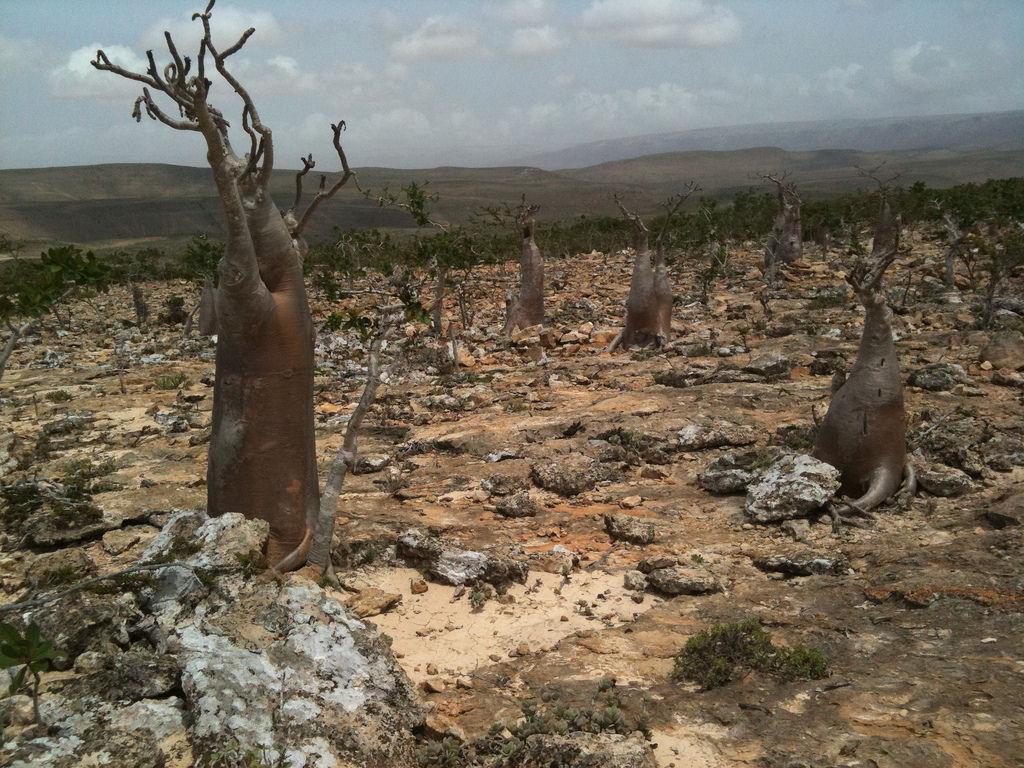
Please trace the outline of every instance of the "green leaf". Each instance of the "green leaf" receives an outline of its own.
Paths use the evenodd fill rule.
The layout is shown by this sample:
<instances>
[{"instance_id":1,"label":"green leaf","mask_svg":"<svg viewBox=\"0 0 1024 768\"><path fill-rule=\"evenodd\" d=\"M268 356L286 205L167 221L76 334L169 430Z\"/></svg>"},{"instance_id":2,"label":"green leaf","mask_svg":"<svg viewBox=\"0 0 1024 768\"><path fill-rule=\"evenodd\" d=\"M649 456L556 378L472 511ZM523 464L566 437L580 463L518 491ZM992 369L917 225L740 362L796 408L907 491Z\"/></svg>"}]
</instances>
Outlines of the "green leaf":
<instances>
[{"instance_id":1,"label":"green leaf","mask_svg":"<svg viewBox=\"0 0 1024 768\"><path fill-rule=\"evenodd\" d=\"M0 654L0 669L6 669L17 665L23 663L21 659L1 653Z\"/></svg>"},{"instance_id":2,"label":"green leaf","mask_svg":"<svg viewBox=\"0 0 1024 768\"><path fill-rule=\"evenodd\" d=\"M28 670L28 666L23 666L15 675L12 680L9 689L9 694L14 695L22 687Z\"/></svg>"},{"instance_id":3,"label":"green leaf","mask_svg":"<svg viewBox=\"0 0 1024 768\"><path fill-rule=\"evenodd\" d=\"M7 643L15 643L20 642L22 638L20 633L15 626L7 623L0 622L0 642Z\"/></svg>"}]
</instances>

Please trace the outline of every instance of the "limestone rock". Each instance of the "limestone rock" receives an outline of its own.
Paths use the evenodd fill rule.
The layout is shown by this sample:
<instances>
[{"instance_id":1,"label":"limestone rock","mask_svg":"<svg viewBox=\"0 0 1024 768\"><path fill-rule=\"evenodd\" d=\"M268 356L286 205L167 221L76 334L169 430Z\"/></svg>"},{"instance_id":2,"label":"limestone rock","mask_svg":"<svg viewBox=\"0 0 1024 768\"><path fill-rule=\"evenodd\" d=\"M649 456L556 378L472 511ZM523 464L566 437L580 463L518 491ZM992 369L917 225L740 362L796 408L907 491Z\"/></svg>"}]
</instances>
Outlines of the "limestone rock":
<instances>
[{"instance_id":1,"label":"limestone rock","mask_svg":"<svg viewBox=\"0 0 1024 768\"><path fill-rule=\"evenodd\" d=\"M652 543L656 537L656 527L653 521L647 519L628 515L604 514L604 527L613 541L626 541L631 543L643 545Z\"/></svg>"},{"instance_id":2,"label":"limestone rock","mask_svg":"<svg viewBox=\"0 0 1024 768\"><path fill-rule=\"evenodd\" d=\"M840 487L840 475L839 470L806 454L785 454L772 463L748 489L745 507L747 515L756 522L772 522L806 516L819 509L829 501Z\"/></svg>"},{"instance_id":3,"label":"limestone rock","mask_svg":"<svg viewBox=\"0 0 1024 768\"><path fill-rule=\"evenodd\" d=\"M164 697L177 687L180 675L178 662L173 655L157 653L136 642L125 653L115 648L111 651L85 652L76 661L75 670L84 674L71 680L68 686L62 690L62 696L73 695L79 697L91 696L109 702L131 702Z\"/></svg>"},{"instance_id":4,"label":"limestone rock","mask_svg":"<svg viewBox=\"0 0 1024 768\"><path fill-rule=\"evenodd\" d=\"M314 584L293 580L283 585L272 582L244 584L231 600L212 604L191 623L176 628L169 645L182 665L182 685L191 715L188 729L189 739L198 757L207 755L233 741L244 749L266 750L273 763L282 744L287 758L296 765L370 764L394 767L408 765L412 744L408 731L422 721L411 683L399 667L385 642L375 631L347 614L342 606Z\"/></svg>"},{"instance_id":5,"label":"limestone rock","mask_svg":"<svg viewBox=\"0 0 1024 768\"><path fill-rule=\"evenodd\" d=\"M770 447L727 452L712 460L698 475L698 484L704 489L717 494L743 493L763 469L770 465L779 454L778 449Z\"/></svg>"},{"instance_id":6,"label":"limestone rock","mask_svg":"<svg viewBox=\"0 0 1024 768\"><path fill-rule=\"evenodd\" d=\"M999 369L1019 370L1024 369L1024 335L1019 332L1007 332L994 335L981 350L979 356L980 360L990 362L994 368Z\"/></svg>"},{"instance_id":7,"label":"limestone rock","mask_svg":"<svg viewBox=\"0 0 1024 768\"><path fill-rule=\"evenodd\" d=\"M693 424L683 428L677 434L679 448L685 451L702 450L727 446L742 446L752 444L756 439L756 434L753 428L724 422L715 422L705 425Z\"/></svg>"},{"instance_id":8,"label":"limestone rock","mask_svg":"<svg viewBox=\"0 0 1024 768\"><path fill-rule=\"evenodd\" d=\"M647 558L638 563L637 567L643 574L648 574L657 569L665 568L669 568L676 565L678 561L675 557L664 555Z\"/></svg>"},{"instance_id":9,"label":"limestone rock","mask_svg":"<svg viewBox=\"0 0 1024 768\"><path fill-rule=\"evenodd\" d=\"M125 647L129 644L130 630L143 618L137 598L131 592L115 596L85 592L72 593L29 613L27 618L39 625L42 636L50 640L61 656L53 665L58 669L69 669L78 655L88 650L100 650L114 646Z\"/></svg>"},{"instance_id":10,"label":"limestone rock","mask_svg":"<svg viewBox=\"0 0 1024 768\"><path fill-rule=\"evenodd\" d=\"M921 489L934 496L945 497L957 497L973 488L970 476L958 469L935 463L931 463L917 468L916 472L918 483Z\"/></svg>"},{"instance_id":11,"label":"limestone rock","mask_svg":"<svg viewBox=\"0 0 1024 768\"><path fill-rule=\"evenodd\" d=\"M531 469L531 476L535 484L542 488L564 496L574 496L592 489L601 481L611 479L614 473L611 469L589 459L583 458L568 458L557 463L549 462L535 464Z\"/></svg>"},{"instance_id":12,"label":"limestone rock","mask_svg":"<svg viewBox=\"0 0 1024 768\"><path fill-rule=\"evenodd\" d=\"M96 565L83 549L76 548L68 548L42 554L34 558L26 571L25 582L34 588L55 587L82 580L96 573Z\"/></svg>"},{"instance_id":13,"label":"limestone rock","mask_svg":"<svg viewBox=\"0 0 1024 768\"><path fill-rule=\"evenodd\" d=\"M432 576L443 583L459 586L475 581L484 581L502 590L511 582L525 583L528 573L527 564L503 555L466 550L450 544L416 529L411 529L400 535L397 541L398 554L422 567Z\"/></svg>"},{"instance_id":14,"label":"limestone rock","mask_svg":"<svg viewBox=\"0 0 1024 768\"><path fill-rule=\"evenodd\" d=\"M144 700L123 707L91 699L57 699L45 696L40 705L42 720L54 725L47 735L9 741L0 748L0 763L11 768L78 768L82 766L103 766L107 768L163 768L179 756L165 746L172 737L185 731L182 699L174 697L157 700Z\"/></svg>"},{"instance_id":15,"label":"limestone rock","mask_svg":"<svg viewBox=\"0 0 1024 768\"><path fill-rule=\"evenodd\" d=\"M970 382L968 375L960 365L941 362L927 365L911 374L908 381L909 385L930 391L948 391L958 384L966 384Z\"/></svg>"},{"instance_id":16,"label":"limestone rock","mask_svg":"<svg viewBox=\"0 0 1024 768\"><path fill-rule=\"evenodd\" d=\"M500 499L495 506L496 512L504 517L511 518L531 517L536 515L538 511L538 505L528 491L521 491L512 495Z\"/></svg>"},{"instance_id":17,"label":"limestone rock","mask_svg":"<svg viewBox=\"0 0 1024 768\"><path fill-rule=\"evenodd\" d=\"M647 576L647 583L652 590L668 596L687 595L700 595L722 591L721 585L715 577L703 568L694 568L683 566L654 569Z\"/></svg>"},{"instance_id":18,"label":"limestone rock","mask_svg":"<svg viewBox=\"0 0 1024 768\"><path fill-rule=\"evenodd\" d=\"M792 365L789 357L776 351L761 354L751 360L742 368L744 372L757 374L768 380L783 378L789 375Z\"/></svg>"},{"instance_id":19,"label":"limestone rock","mask_svg":"<svg viewBox=\"0 0 1024 768\"><path fill-rule=\"evenodd\" d=\"M647 579L645 574L639 571L633 570L629 570L624 573L624 588L628 590L642 592L646 590L647 586Z\"/></svg>"},{"instance_id":20,"label":"limestone rock","mask_svg":"<svg viewBox=\"0 0 1024 768\"><path fill-rule=\"evenodd\" d=\"M761 570L768 572L782 573L788 576L804 576L826 574L842 574L848 567L848 561L840 554L822 554L807 550L794 550L758 558L754 562L755 566Z\"/></svg>"},{"instance_id":21,"label":"limestone rock","mask_svg":"<svg viewBox=\"0 0 1024 768\"><path fill-rule=\"evenodd\" d=\"M401 594L388 593L376 588L368 588L346 599L345 604L357 618L366 618L385 613L393 608L401 602L402 598Z\"/></svg>"}]
</instances>

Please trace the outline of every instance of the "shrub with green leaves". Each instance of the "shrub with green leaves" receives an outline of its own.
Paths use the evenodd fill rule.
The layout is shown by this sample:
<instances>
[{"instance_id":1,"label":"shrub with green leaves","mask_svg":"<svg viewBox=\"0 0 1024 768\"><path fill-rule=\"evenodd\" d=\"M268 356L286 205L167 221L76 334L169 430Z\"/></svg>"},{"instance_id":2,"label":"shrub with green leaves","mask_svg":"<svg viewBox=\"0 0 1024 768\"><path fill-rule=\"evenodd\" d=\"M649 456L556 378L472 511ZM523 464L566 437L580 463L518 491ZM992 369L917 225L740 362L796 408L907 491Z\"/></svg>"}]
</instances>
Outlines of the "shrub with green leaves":
<instances>
[{"instance_id":1,"label":"shrub with green leaves","mask_svg":"<svg viewBox=\"0 0 1024 768\"><path fill-rule=\"evenodd\" d=\"M703 691L727 684L745 670L754 670L766 673L785 681L800 679L818 679L828 675L828 663L821 651L805 646L777 647L756 618L738 622L715 625L690 638L675 659L673 677L697 683Z\"/></svg>"},{"instance_id":2,"label":"shrub with green leaves","mask_svg":"<svg viewBox=\"0 0 1024 768\"><path fill-rule=\"evenodd\" d=\"M8 694L13 695L22 689L29 677L31 677L30 692L32 698L34 718L39 722L39 690L41 682L41 673L50 669L52 662L57 656L57 652L53 645L42 637L38 626L31 622L23 632L11 624L0 622L0 669L18 669L13 674Z\"/></svg>"}]
</instances>

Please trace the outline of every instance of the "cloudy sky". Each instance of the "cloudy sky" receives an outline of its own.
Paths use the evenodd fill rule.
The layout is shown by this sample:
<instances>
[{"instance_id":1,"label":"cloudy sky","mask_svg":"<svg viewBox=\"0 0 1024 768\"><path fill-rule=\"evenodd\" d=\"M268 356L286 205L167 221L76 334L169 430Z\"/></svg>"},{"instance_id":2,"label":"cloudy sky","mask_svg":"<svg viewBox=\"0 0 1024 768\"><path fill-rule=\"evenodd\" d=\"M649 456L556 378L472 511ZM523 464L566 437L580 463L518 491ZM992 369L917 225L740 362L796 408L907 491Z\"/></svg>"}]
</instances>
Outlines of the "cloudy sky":
<instances>
[{"instance_id":1,"label":"cloudy sky","mask_svg":"<svg viewBox=\"0 0 1024 768\"><path fill-rule=\"evenodd\" d=\"M429 166L501 164L532 153L591 140L712 126L779 121L996 111L1024 108L1024 3L1020 0L558 0L220 0L214 12L214 37L224 47L250 24L258 32L230 63L256 99L265 123L274 128L280 167L297 167L299 155L310 151L325 161L330 154L329 122L347 121L346 147L353 165ZM162 162L204 165L203 147L197 134L177 132L145 118L140 126L129 118L137 88L88 65L98 47L120 64L142 70L147 47L165 62L162 31L169 28L182 52L197 49L199 24L188 19L206 0L0 0L0 168L115 162ZM238 107L223 87L215 88L213 101L230 115Z\"/></svg>"}]
</instances>

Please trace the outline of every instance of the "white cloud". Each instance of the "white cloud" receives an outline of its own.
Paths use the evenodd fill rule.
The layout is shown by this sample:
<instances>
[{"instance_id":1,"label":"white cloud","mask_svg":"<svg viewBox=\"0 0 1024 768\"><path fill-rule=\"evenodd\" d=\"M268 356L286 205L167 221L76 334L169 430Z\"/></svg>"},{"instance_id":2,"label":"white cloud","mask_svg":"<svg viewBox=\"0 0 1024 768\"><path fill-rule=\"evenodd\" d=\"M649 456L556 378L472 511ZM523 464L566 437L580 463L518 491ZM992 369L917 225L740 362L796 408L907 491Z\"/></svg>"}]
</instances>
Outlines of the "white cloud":
<instances>
[{"instance_id":1,"label":"white cloud","mask_svg":"<svg viewBox=\"0 0 1024 768\"><path fill-rule=\"evenodd\" d=\"M546 26L522 28L514 31L508 48L513 55L522 56L534 56L549 53L562 47L563 41L554 27L547 25Z\"/></svg>"},{"instance_id":2,"label":"white cloud","mask_svg":"<svg viewBox=\"0 0 1024 768\"><path fill-rule=\"evenodd\" d=\"M644 47L715 47L735 42L740 36L740 22L731 10L720 5L710 5L700 0L594 0L578 19L583 29L629 46Z\"/></svg>"},{"instance_id":3,"label":"white cloud","mask_svg":"<svg viewBox=\"0 0 1024 768\"><path fill-rule=\"evenodd\" d=\"M910 47L894 49L891 57L892 75L896 84L906 89L920 93L927 93L947 89L960 79L961 74L960 67L957 62L945 54L944 49L940 46L919 41Z\"/></svg>"},{"instance_id":4,"label":"white cloud","mask_svg":"<svg viewBox=\"0 0 1024 768\"><path fill-rule=\"evenodd\" d=\"M509 24L520 26L539 26L552 16L552 4L547 0L496 0L490 8L491 15Z\"/></svg>"},{"instance_id":5,"label":"white cloud","mask_svg":"<svg viewBox=\"0 0 1024 768\"><path fill-rule=\"evenodd\" d=\"M51 92L56 96L87 99L121 100L131 95L141 94L141 84L94 68L90 62L96 58L97 50L102 49L112 63L130 71L145 72L147 64L129 47L117 45L107 46L94 43L71 52L64 64L51 70L49 80Z\"/></svg>"},{"instance_id":6,"label":"white cloud","mask_svg":"<svg viewBox=\"0 0 1024 768\"><path fill-rule=\"evenodd\" d=\"M235 6L217 4L212 13L210 22L212 41L220 51L235 43L246 29L253 27L257 30L244 49L248 51L255 46L276 45L285 41L287 36L274 15L266 11L248 11ZM163 32L169 31L181 56L195 57L204 32L201 20L190 21L190 15L184 14L180 16L160 18L141 36L141 44L148 49L154 49L158 62L168 56Z\"/></svg>"},{"instance_id":7,"label":"white cloud","mask_svg":"<svg viewBox=\"0 0 1024 768\"><path fill-rule=\"evenodd\" d=\"M431 16L424 20L418 28L396 40L390 47L392 56L401 61L413 61L424 60L447 61L463 59L486 54L487 52L480 40L477 30L459 19L442 16Z\"/></svg>"},{"instance_id":8,"label":"white cloud","mask_svg":"<svg viewBox=\"0 0 1024 768\"><path fill-rule=\"evenodd\" d=\"M0 33L0 75L7 76L29 70L39 65L44 59L44 49L37 42L30 40L9 38Z\"/></svg>"},{"instance_id":9,"label":"white cloud","mask_svg":"<svg viewBox=\"0 0 1024 768\"><path fill-rule=\"evenodd\" d=\"M844 67L833 67L822 73L821 79L824 90L828 93L839 94L847 98L853 98L857 92L855 85L860 78L864 68L860 63L851 63Z\"/></svg>"}]
</instances>

